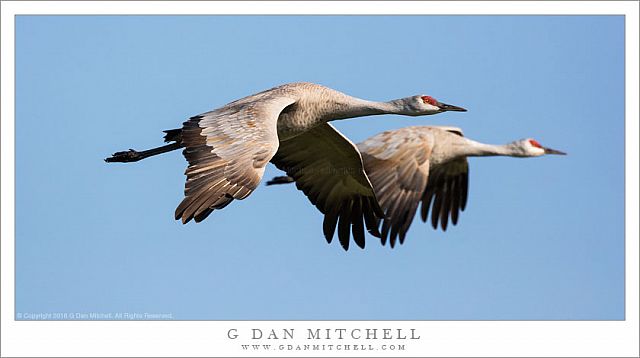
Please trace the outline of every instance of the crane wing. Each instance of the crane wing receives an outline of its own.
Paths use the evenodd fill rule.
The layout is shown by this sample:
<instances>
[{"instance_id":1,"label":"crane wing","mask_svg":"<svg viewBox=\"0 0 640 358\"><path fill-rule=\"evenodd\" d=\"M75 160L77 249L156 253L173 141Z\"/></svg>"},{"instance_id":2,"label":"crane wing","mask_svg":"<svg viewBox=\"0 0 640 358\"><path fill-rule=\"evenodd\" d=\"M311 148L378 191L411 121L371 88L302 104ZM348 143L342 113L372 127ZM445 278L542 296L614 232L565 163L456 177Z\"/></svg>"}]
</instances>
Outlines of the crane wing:
<instances>
[{"instance_id":1,"label":"crane wing","mask_svg":"<svg viewBox=\"0 0 640 358\"><path fill-rule=\"evenodd\" d=\"M297 186L324 215L323 229L326 240L331 243L337 226L339 242L348 251L351 231L355 242L359 247L364 248L365 244L364 223L371 234L379 236L377 229L377 219L383 216L371 185L364 171L362 159L355 145L326 122L302 134L280 143L279 149L271 161L295 180Z\"/></svg>"},{"instance_id":2,"label":"crane wing","mask_svg":"<svg viewBox=\"0 0 640 358\"><path fill-rule=\"evenodd\" d=\"M388 237L393 248L398 235L402 244L415 214L423 192L426 186L429 173L429 157L431 149L427 142L418 134L407 129L403 130L383 132L357 145L363 157L365 169L372 183L381 206L386 216L382 221L381 232L382 245L384 245ZM402 137L398 134L402 131Z\"/></svg>"},{"instance_id":3,"label":"crane wing","mask_svg":"<svg viewBox=\"0 0 640 358\"><path fill-rule=\"evenodd\" d=\"M381 206L385 214L381 228L382 244L389 237L390 245L394 247L397 237L402 244L419 206L422 202L421 213L422 220L426 221L430 206L432 210L432 226L437 229L438 223L446 231L449 217L454 226L457 222L459 214L466 206L468 187L468 164L466 158L459 159L430 168L430 161L433 137L423 130L433 128L462 136L462 132L458 128L440 127L410 127L392 131L384 132L358 144L366 171L372 183Z\"/></svg>"},{"instance_id":4,"label":"crane wing","mask_svg":"<svg viewBox=\"0 0 640 358\"><path fill-rule=\"evenodd\" d=\"M449 216L453 225L457 224L459 213L465 209L468 195L468 162L466 158L461 158L438 166L432 170L427 186L421 198L421 219L426 222L431 207L431 222L434 229L437 229L439 221L443 231L446 231Z\"/></svg>"},{"instance_id":5,"label":"crane wing","mask_svg":"<svg viewBox=\"0 0 640 358\"><path fill-rule=\"evenodd\" d=\"M278 149L277 120L280 113L287 106L295 102L294 99L265 92L236 101L216 110L193 117L183 123L182 134L183 154L189 163L186 172L185 197L175 210L175 217L185 223L194 218L197 223L203 220L215 209L221 209L235 199L242 199L248 196L257 186L263 175L266 165Z\"/></svg>"}]
</instances>

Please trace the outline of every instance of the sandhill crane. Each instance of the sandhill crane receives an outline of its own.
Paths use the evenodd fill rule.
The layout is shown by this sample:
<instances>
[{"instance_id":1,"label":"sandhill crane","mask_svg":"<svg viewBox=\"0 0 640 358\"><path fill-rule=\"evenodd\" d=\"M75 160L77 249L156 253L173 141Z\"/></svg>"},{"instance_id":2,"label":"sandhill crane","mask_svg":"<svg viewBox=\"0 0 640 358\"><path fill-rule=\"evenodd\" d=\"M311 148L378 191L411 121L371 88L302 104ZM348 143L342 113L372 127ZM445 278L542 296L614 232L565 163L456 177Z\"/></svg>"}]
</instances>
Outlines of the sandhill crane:
<instances>
[{"instance_id":1,"label":"sandhill crane","mask_svg":"<svg viewBox=\"0 0 640 358\"><path fill-rule=\"evenodd\" d=\"M528 138L519 140L503 145L484 144L465 138L459 128L435 126L415 126L382 132L356 145L363 159L365 171L369 178L385 215L379 228L383 246L388 237L392 248L395 244L397 236L401 245L421 202L421 220L426 221L431 208L431 224L435 230L439 225L445 231L450 217L452 224L457 224L459 212L465 210L468 187L468 164L467 157L487 156L535 157L547 154L556 154L563 155L567 153L541 146L536 140ZM295 181L295 176L281 176L268 181L266 185L287 183Z\"/></svg>"},{"instance_id":2,"label":"sandhill crane","mask_svg":"<svg viewBox=\"0 0 640 358\"><path fill-rule=\"evenodd\" d=\"M369 180L363 169L362 159L354 144L326 122L341 119L380 114L397 114L411 116L431 115L447 111L467 111L462 108L442 103L429 96L420 95L384 102L376 102L355 98L326 87L310 83L292 83L283 85L237 100L217 109L190 118L181 129L166 130L165 141L171 144L141 152L132 150L114 153L106 162L133 162L155 155L181 148L189 164L186 170L185 197L175 211L175 218L185 223L193 219L197 222L204 220L213 210L225 207L235 199L244 199L256 188L263 175L266 164L270 161L296 179L298 187L324 215L323 231L327 241L331 242L337 226L339 240L343 248L347 251L351 232L357 245L363 248L365 243L363 220L368 232L378 237L377 221L383 214L379 206Z\"/></svg>"}]
</instances>

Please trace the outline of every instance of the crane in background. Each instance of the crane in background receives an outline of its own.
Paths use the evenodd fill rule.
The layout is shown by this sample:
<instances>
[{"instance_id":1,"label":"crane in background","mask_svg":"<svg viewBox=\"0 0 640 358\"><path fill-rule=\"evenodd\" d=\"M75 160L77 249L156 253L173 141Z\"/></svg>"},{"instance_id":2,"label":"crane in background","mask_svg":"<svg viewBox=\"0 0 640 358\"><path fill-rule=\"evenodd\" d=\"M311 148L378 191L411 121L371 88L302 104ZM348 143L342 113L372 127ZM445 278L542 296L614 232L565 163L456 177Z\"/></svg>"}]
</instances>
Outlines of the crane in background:
<instances>
[{"instance_id":1,"label":"crane in background","mask_svg":"<svg viewBox=\"0 0 640 358\"><path fill-rule=\"evenodd\" d=\"M439 226L445 231L450 218L452 224L457 224L459 213L465 209L468 190L468 157L490 156L535 157L550 154L563 155L567 153L544 147L534 139L522 139L503 145L494 145L477 142L464 137L461 129L453 127L431 126L414 126L382 132L356 145L362 157L365 171L373 186L375 194L384 213L383 217L378 219L378 227L383 246L388 239L392 248L398 240L402 244L420 204L420 217L425 223L431 210L431 224L435 230ZM265 184L269 185L297 182L296 177L288 175L273 178Z\"/></svg>"}]
</instances>

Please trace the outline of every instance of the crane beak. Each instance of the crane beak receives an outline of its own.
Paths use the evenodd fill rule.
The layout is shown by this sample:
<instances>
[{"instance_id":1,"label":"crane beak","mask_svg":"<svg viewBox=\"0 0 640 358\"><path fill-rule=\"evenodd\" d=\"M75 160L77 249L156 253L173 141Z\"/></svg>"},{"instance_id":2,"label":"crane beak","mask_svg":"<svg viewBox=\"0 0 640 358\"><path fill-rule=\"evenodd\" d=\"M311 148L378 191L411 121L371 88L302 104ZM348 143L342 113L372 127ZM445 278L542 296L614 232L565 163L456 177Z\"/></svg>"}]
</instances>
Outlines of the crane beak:
<instances>
[{"instance_id":1,"label":"crane beak","mask_svg":"<svg viewBox=\"0 0 640 358\"><path fill-rule=\"evenodd\" d=\"M546 154L564 155L566 155L566 153L561 151L549 148L543 147L545 155Z\"/></svg>"},{"instance_id":2,"label":"crane beak","mask_svg":"<svg viewBox=\"0 0 640 358\"><path fill-rule=\"evenodd\" d=\"M437 103L441 113L442 112L451 111L466 112L467 110L461 107L456 106L443 103Z\"/></svg>"}]
</instances>

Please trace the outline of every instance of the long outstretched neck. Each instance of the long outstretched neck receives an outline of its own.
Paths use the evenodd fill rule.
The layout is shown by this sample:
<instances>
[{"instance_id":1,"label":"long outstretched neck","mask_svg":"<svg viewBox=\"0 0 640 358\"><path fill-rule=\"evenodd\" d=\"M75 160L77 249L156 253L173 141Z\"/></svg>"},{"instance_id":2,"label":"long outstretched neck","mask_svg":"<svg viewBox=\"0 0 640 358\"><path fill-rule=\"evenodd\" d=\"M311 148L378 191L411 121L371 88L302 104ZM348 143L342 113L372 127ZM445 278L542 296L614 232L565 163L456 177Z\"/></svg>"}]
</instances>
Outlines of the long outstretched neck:
<instances>
[{"instance_id":1,"label":"long outstretched neck","mask_svg":"<svg viewBox=\"0 0 640 358\"><path fill-rule=\"evenodd\" d=\"M521 156L522 153L515 148L511 143L507 144L500 145L488 144L478 142L471 140L465 138L465 143L461 149L463 155L469 157L492 156Z\"/></svg>"},{"instance_id":2,"label":"long outstretched neck","mask_svg":"<svg viewBox=\"0 0 640 358\"><path fill-rule=\"evenodd\" d=\"M407 111L401 99L383 102L370 101L348 96L345 96L344 101L340 100L335 102L335 109L331 115L331 120L335 120L352 118L366 116L388 114L407 114Z\"/></svg>"}]
</instances>

